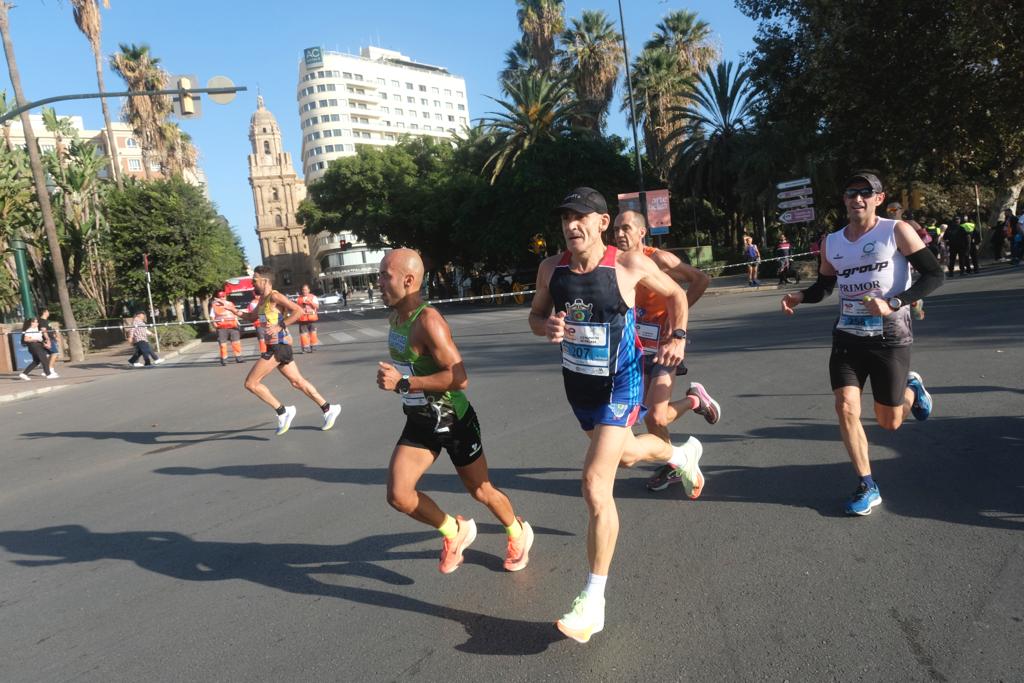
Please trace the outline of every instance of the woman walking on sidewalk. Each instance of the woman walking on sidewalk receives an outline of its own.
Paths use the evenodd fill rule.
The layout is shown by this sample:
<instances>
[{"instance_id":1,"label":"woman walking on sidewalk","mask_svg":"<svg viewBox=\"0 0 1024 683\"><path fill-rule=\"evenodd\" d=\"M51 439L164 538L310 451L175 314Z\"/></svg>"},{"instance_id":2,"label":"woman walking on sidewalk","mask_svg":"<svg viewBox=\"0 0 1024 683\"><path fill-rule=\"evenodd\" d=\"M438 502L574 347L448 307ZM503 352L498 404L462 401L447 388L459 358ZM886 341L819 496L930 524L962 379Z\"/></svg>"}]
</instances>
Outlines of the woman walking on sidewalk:
<instances>
[{"instance_id":1,"label":"woman walking on sidewalk","mask_svg":"<svg viewBox=\"0 0 1024 683\"><path fill-rule=\"evenodd\" d=\"M46 333L39 326L39 318L31 317L24 322L22 330L22 344L27 347L34 360L19 374L19 378L26 381L30 380L29 374L38 366L42 367L44 375L47 379L58 379L57 373L50 370L48 349L49 341Z\"/></svg>"},{"instance_id":2,"label":"woman walking on sidewalk","mask_svg":"<svg viewBox=\"0 0 1024 683\"><path fill-rule=\"evenodd\" d=\"M147 339L152 333L146 324L146 314L142 311L135 315L132 325L129 329L129 340L133 345L135 350L128 362L134 367L142 367L162 363L163 359L159 358L153 351ZM139 362L140 357L144 359L145 363Z\"/></svg>"}]
</instances>

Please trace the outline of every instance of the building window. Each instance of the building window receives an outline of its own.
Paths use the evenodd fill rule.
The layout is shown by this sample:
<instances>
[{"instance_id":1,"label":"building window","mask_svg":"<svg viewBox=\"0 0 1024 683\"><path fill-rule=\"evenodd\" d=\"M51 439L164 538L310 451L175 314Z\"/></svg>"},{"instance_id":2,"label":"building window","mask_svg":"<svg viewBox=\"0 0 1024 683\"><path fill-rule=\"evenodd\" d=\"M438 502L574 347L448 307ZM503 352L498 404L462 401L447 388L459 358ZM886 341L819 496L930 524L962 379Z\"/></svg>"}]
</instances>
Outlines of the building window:
<instances>
[{"instance_id":1,"label":"building window","mask_svg":"<svg viewBox=\"0 0 1024 683\"><path fill-rule=\"evenodd\" d=\"M268 155L271 154L271 150L269 141L263 141L263 152Z\"/></svg>"},{"instance_id":2,"label":"building window","mask_svg":"<svg viewBox=\"0 0 1024 683\"><path fill-rule=\"evenodd\" d=\"M354 76L356 81L362 81L364 80L363 75L359 74L355 74Z\"/></svg>"},{"instance_id":3,"label":"building window","mask_svg":"<svg viewBox=\"0 0 1024 683\"><path fill-rule=\"evenodd\" d=\"M326 145L325 147L325 151L329 153L334 152L336 146L332 145Z\"/></svg>"},{"instance_id":4,"label":"building window","mask_svg":"<svg viewBox=\"0 0 1024 683\"><path fill-rule=\"evenodd\" d=\"M138 145L135 139L131 137L127 137L125 141L125 146L128 148L137 148Z\"/></svg>"},{"instance_id":5,"label":"building window","mask_svg":"<svg viewBox=\"0 0 1024 683\"><path fill-rule=\"evenodd\" d=\"M386 85L386 79L377 77L379 78L376 79L379 85Z\"/></svg>"},{"instance_id":6,"label":"building window","mask_svg":"<svg viewBox=\"0 0 1024 683\"><path fill-rule=\"evenodd\" d=\"M327 84L326 89L327 87L327 91L336 91L336 86L333 84Z\"/></svg>"},{"instance_id":7,"label":"building window","mask_svg":"<svg viewBox=\"0 0 1024 683\"><path fill-rule=\"evenodd\" d=\"M446 102L445 105L447 109L453 109L453 103L449 102Z\"/></svg>"},{"instance_id":8,"label":"building window","mask_svg":"<svg viewBox=\"0 0 1024 683\"><path fill-rule=\"evenodd\" d=\"M419 85L419 89L421 92L425 92L427 91L427 87L424 85Z\"/></svg>"},{"instance_id":9,"label":"building window","mask_svg":"<svg viewBox=\"0 0 1024 683\"><path fill-rule=\"evenodd\" d=\"M332 114L329 119L333 122L337 122L341 120L340 115L336 114Z\"/></svg>"},{"instance_id":10,"label":"building window","mask_svg":"<svg viewBox=\"0 0 1024 683\"><path fill-rule=\"evenodd\" d=\"M316 87L317 92L326 92L326 88L327 89L325 84L321 84L317 86Z\"/></svg>"},{"instance_id":11,"label":"building window","mask_svg":"<svg viewBox=\"0 0 1024 683\"><path fill-rule=\"evenodd\" d=\"M352 74L349 72L343 72L342 76L346 79L350 79L352 78Z\"/></svg>"},{"instance_id":12,"label":"building window","mask_svg":"<svg viewBox=\"0 0 1024 683\"><path fill-rule=\"evenodd\" d=\"M263 133L267 133L267 128L265 127L263 127L262 130Z\"/></svg>"},{"instance_id":13,"label":"building window","mask_svg":"<svg viewBox=\"0 0 1024 683\"><path fill-rule=\"evenodd\" d=\"M398 121L400 122L396 122L396 127L401 129L406 127L406 125L404 122Z\"/></svg>"},{"instance_id":14,"label":"building window","mask_svg":"<svg viewBox=\"0 0 1024 683\"><path fill-rule=\"evenodd\" d=\"M441 106L441 102L437 100L434 100L433 102L433 106L437 108L440 108Z\"/></svg>"},{"instance_id":15,"label":"building window","mask_svg":"<svg viewBox=\"0 0 1024 683\"><path fill-rule=\"evenodd\" d=\"M411 96L407 96L406 101L411 104L415 104L415 98Z\"/></svg>"},{"instance_id":16,"label":"building window","mask_svg":"<svg viewBox=\"0 0 1024 683\"><path fill-rule=\"evenodd\" d=\"M322 132L322 136L326 138L327 137L331 137L332 135L332 131L330 130L326 130Z\"/></svg>"},{"instance_id":17,"label":"building window","mask_svg":"<svg viewBox=\"0 0 1024 683\"><path fill-rule=\"evenodd\" d=\"M317 162L316 165L316 169L318 170L322 170L326 167L324 162Z\"/></svg>"},{"instance_id":18,"label":"building window","mask_svg":"<svg viewBox=\"0 0 1024 683\"><path fill-rule=\"evenodd\" d=\"M429 112L424 111L423 113L422 111L422 117L425 119L429 119L430 117L430 116Z\"/></svg>"},{"instance_id":19,"label":"building window","mask_svg":"<svg viewBox=\"0 0 1024 683\"><path fill-rule=\"evenodd\" d=\"M445 88L444 93L446 96L450 96L452 95L452 91L450 89L446 89Z\"/></svg>"},{"instance_id":20,"label":"building window","mask_svg":"<svg viewBox=\"0 0 1024 683\"><path fill-rule=\"evenodd\" d=\"M456 91L456 96L461 98L464 97L464 93L461 91Z\"/></svg>"},{"instance_id":21,"label":"building window","mask_svg":"<svg viewBox=\"0 0 1024 683\"><path fill-rule=\"evenodd\" d=\"M319 146L317 147L316 147L314 151L315 155L319 155L323 153L323 148Z\"/></svg>"},{"instance_id":22,"label":"building window","mask_svg":"<svg viewBox=\"0 0 1024 683\"><path fill-rule=\"evenodd\" d=\"M417 124L413 123L415 124L410 124L410 128L414 130L418 130L419 128L418 124Z\"/></svg>"},{"instance_id":23,"label":"building window","mask_svg":"<svg viewBox=\"0 0 1024 683\"><path fill-rule=\"evenodd\" d=\"M467 121L465 117L459 117L459 123L466 124Z\"/></svg>"},{"instance_id":24,"label":"building window","mask_svg":"<svg viewBox=\"0 0 1024 683\"><path fill-rule=\"evenodd\" d=\"M400 85L399 81L396 80L392 80L390 84L394 87L400 87Z\"/></svg>"},{"instance_id":25,"label":"building window","mask_svg":"<svg viewBox=\"0 0 1024 683\"><path fill-rule=\"evenodd\" d=\"M398 115L404 115L404 109L400 108L396 108L394 112Z\"/></svg>"},{"instance_id":26,"label":"building window","mask_svg":"<svg viewBox=\"0 0 1024 683\"><path fill-rule=\"evenodd\" d=\"M281 214L275 214L274 219L276 227L283 227L283 220ZM283 244L284 240L279 240L279 247L280 251L283 251Z\"/></svg>"},{"instance_id":27,"label":"building window","mask_svg":"<svg viewBox=\"0 0 1024 683\"><path fill-rule=\"evenodd\" d=\"M432 87L431 90L433 94L438 94L439 92L439 88L435 87Z\"/></svg>"},{"instance_id":28,"label":"building window","mask_svg":"<svg viewBox=\"0 0 1024 683\"><path fill-rule=\"evenodd\" d=\"M426 98L421 98L420 103L421 101L421 105L426 106L429 104L429 100Z\"/></svg>"},{"instance_id":29,"label":"building window","mask_svg":"<svg viewBox=\"0 0 1024 683\"><path fill-rule=\"evenodd\" d=\"M390 108L385 106L384 105L381 109L382 113L390 113Z\"/></svg>"},{"instance_id":30,"label":"building window","mask_svg":"<svg viewBox=\"0 0 1024 683\"><path fill-rule=\"evenodd\" d=\"M436 118L434 119L440 121L444 119L440 113L436 113L434 117Z\"/></svg>"},{"instance_id":31,"label":"building window","mask_svg":"<svg viewBox=\"0 0 1024 683\"><path fill-rule=\"evenodd\" d=\"M274 203L275 202L279 201L279 192L277 188L272 188L272 194L271 199Z\"/></svg>"},{"instance_id":32,"label":"building window","mask_svg":"<svg viewBox=\"0 0 1024 683\"><path fill-rule=\"evenodd\" d=\"M132 171L142 171L142 166L141 161L138 159L128 159L128 169Z\"/></svg>"},{"instance_id":33,"label":"building window","mask_svg":"<svg viewBox=\"0 0 1024 683\"><path fill-rule=\"evenodd\" d=\"M465 111L465 105L461 104L458 104L457 109L460 111Z\"/></svg>"},{"instance_id":34,"label":"building window","mask_svg":"<svg viewBox=\"0 0 1024 683\"><path fill-rule=\"evenodd\" d=\"M448 114L447 119L450 122L454 122L455 120L455 119L454 115L449 115Z\"/></svg>"},{"instance_id":35,"label":"building window","mask_svg":"<svg viewBox=\"0 0 1024 683\"><path fill-rule=\"evenodd\" d=\"M393 100L398 101L400 102L402 99L401 95L397 94L393 94L392 97Z\"/></svg>"},{"instance_id":36,"label":"building window","mask_svg":"<svg viewBox=\"0 0 1024 683\"><path fill-rule=\"evenodd\" d=\"M338 106L338 100L336 99L330 99L329 102L329 106L336 107Z\"/></svg>"},{"instance_id":37,"label":"building window","mask_svg":"<svg viewBox=\"0 0 1024 683\"><path fill-rule=\"evenodd\" d=\"M329 100L319 100L319 106L321 107L325 107L329 106L328 101Z\"/></svg>"},{"instance_id":38,"label":"building window","mask_svg":"<svg viewBox=\"0 0 1024 683\"><path fill-rule=\"evenodd\" d=\"M424 125L423 129L426 131L432 131L432 127L429 125Z\"/></svg>"},{"instance_id":39,"label":"building window","mask_svg":"<svg viewBox=\"0 0 1024 683\"><path fill-rule=\"evenodd\" d=\"M410 82L406 82L406 89L408 90L412 90L414 89L414 85Z\"/></svg>"}]
</instances>

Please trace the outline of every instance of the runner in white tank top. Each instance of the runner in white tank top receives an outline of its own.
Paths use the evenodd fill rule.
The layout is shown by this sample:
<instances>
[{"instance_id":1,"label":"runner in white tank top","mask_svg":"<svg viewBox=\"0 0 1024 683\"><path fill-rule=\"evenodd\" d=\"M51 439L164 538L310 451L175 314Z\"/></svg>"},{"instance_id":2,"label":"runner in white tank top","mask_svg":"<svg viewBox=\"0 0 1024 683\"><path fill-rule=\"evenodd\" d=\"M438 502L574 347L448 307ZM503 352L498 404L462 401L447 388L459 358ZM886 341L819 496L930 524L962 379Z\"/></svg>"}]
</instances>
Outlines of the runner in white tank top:
<instances>
[{"instance_id":1,"label":"runner in white tank top","mask_svg":"<svg viewBox=\"0 0 1024 683\"><path fill-rule=\"evenodd\" d=\"M942 281L942 268L911 225L902 221L878 218L876 211L885 199L882 183L873 173L857 173L846 182L843 197L850 223L841 230L827 236L822 247L818 281L807 289L786 295L782 300L783 312L792 315L797 304L819 302L838 284L840 309L833 331L833 345L829 363L830 376L843 442L860 480L844 511L851 515L867 515L882 499L871 473L867 439L860 418L861 396L865 382L870 377L877 421L886 430L898 429L909 412L922 421L931 413L931 399L918 373L910 371L910 349L913 339L909 304L934 290ZM923 276L911 286L910 264Z\"/></svg>"}]
</instances>

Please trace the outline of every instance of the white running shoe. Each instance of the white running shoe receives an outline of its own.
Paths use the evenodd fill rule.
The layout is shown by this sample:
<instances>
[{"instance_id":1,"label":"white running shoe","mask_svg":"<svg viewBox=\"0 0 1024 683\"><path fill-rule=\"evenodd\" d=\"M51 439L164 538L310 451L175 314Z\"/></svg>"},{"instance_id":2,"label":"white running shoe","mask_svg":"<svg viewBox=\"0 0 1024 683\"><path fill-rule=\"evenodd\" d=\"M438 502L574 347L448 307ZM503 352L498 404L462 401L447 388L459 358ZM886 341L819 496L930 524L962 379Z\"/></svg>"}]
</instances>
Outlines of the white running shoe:
<instances>
[{"instance_id":1,"label":"white running shoe","mask_svg":"<svg viewBox=\"0 0 1024 683\"><path fill-rule=\"evenodd\" d=\"M140 368L138 367L144 367L144 363L141 362L131 363L132 367Z\"/></svg>"},{"instance_id":2,"label":"white running shoe","mask_svg":"<svg viewBox=\"0 0 1024 683\"><path fill-rule=\"evenodd\" d=\"M701 495L705 479L699 467L699 461L703 450L701 442L691 435L686 442L676 448L685 450L687 455L686 463L681 469L681 482L687 495L691 499L696 499Z\"/></svg>"},{"instance_id":3,"label":"white running shoe","mask_svg":"<svg viewBox=\"0 0 1024 683\"><path fill-rule=\"evenodd\" d=\"M152 364L157 365L161 364L166 360L163 358L158 358L152 362L154 363Z\"/></svg>"},{"instance_id":4,"label":"white running shoe","mask_svg":"<svg viewBox=\"0 0 1024 683\"><path fill-rule=\"evenodd\" d=\"M557 628L568 637L580 643L586 643L594 633L600 632L604 626L605 598L588 596L587 591L582 591L574 601L570 612L562 616L556 623Z\"/></svg>"},{"instance_id":5,"label":"white running shoe","mask_svg":"<svg viewBox=\"0 0 1024 683\"><path fill-rule=\"evenodd\" d=\"M31 379L28 375L23 372L19 373L18 377L22 380L26 381L30 381Z\"/></svg>"},{"instance_id":6,"label":"white running shoe","mask_svg":"<svg viewBox=\"0 0 1024 683\"><path fill-rule=\"evenodd\" d=\"M279 436L286 433L289 429L291 423L297 413L295 406L286 406L284 414L278 416L278 427L275 434Z\"/></svg>"},{"instance_id":7,"label":"white running shoe","mask_svg":"<svg viewBox=\"0 0 1024 683\"><path fill-rule=\"evenodd\" d=\"M324 421L322 427L322 431L330 430L334 425L336 420L340 413L341 408L339 404L330 404L328 411L323 414Z\"/></svg>"},{"instance_id":8,"label":"white running shoe","mask_svg":"<svg viewBox=\"0 0 1024 683\"><path fill-rule=\"evenodd\" d=\"M45 376L47 380L48 379L58 379L59 375L55 372L54 373L52 370L50 374Z\"/></svg>"}]
</instances>

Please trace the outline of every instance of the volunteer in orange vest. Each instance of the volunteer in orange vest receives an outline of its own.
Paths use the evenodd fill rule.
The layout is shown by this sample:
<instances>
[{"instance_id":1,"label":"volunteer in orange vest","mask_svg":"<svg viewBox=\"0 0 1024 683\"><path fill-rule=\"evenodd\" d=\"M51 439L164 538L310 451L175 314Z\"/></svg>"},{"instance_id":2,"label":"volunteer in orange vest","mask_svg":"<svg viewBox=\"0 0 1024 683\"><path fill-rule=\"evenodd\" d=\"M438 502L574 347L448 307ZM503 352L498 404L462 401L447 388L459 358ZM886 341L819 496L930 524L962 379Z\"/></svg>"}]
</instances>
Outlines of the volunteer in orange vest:
<instances>
[{"instance_id":1,"label":"volunteer in orange vest","mask_svg":"<svg viewBox=\"0 0 1024 683\"><path fill-rule=\"evenodd\" d=\"M258 316L255 312L259 302L259 297L257 296L251 301L247 307L246 312L251 315L257 338L258 346L257 355L261 355L267 351L267 345L263 335L260 330L261 322Z\"/></svg>"},{"instance_id":2,"label":"volunteer in orange vest","mask_svg":"<svg viewBox=\"0 0 1024 683\"><path fill-rule=\"evenodd\" d=\"M220 364L225 367L228 354L227 349L229 339L236 363L242 363L242 351L240 338L239 313L234 304L226 299L225 291L219 291L211 303L210 317L217 331L220 357Z\"/></svg>"},{"instance_id":3,"label":"volunteer in orange vest","mask_svg":"<svg viewBox=\"0 0 1024 683\"><path fill-rule=\"evenodd\" d=\"M299 319L300 343L303 352L313 352L319 343L315 324L318 318L319 299L311 293L308 285L302 285L301 293L296 302L302 308L302 313Z\"/></svg>"}]
</instances>

